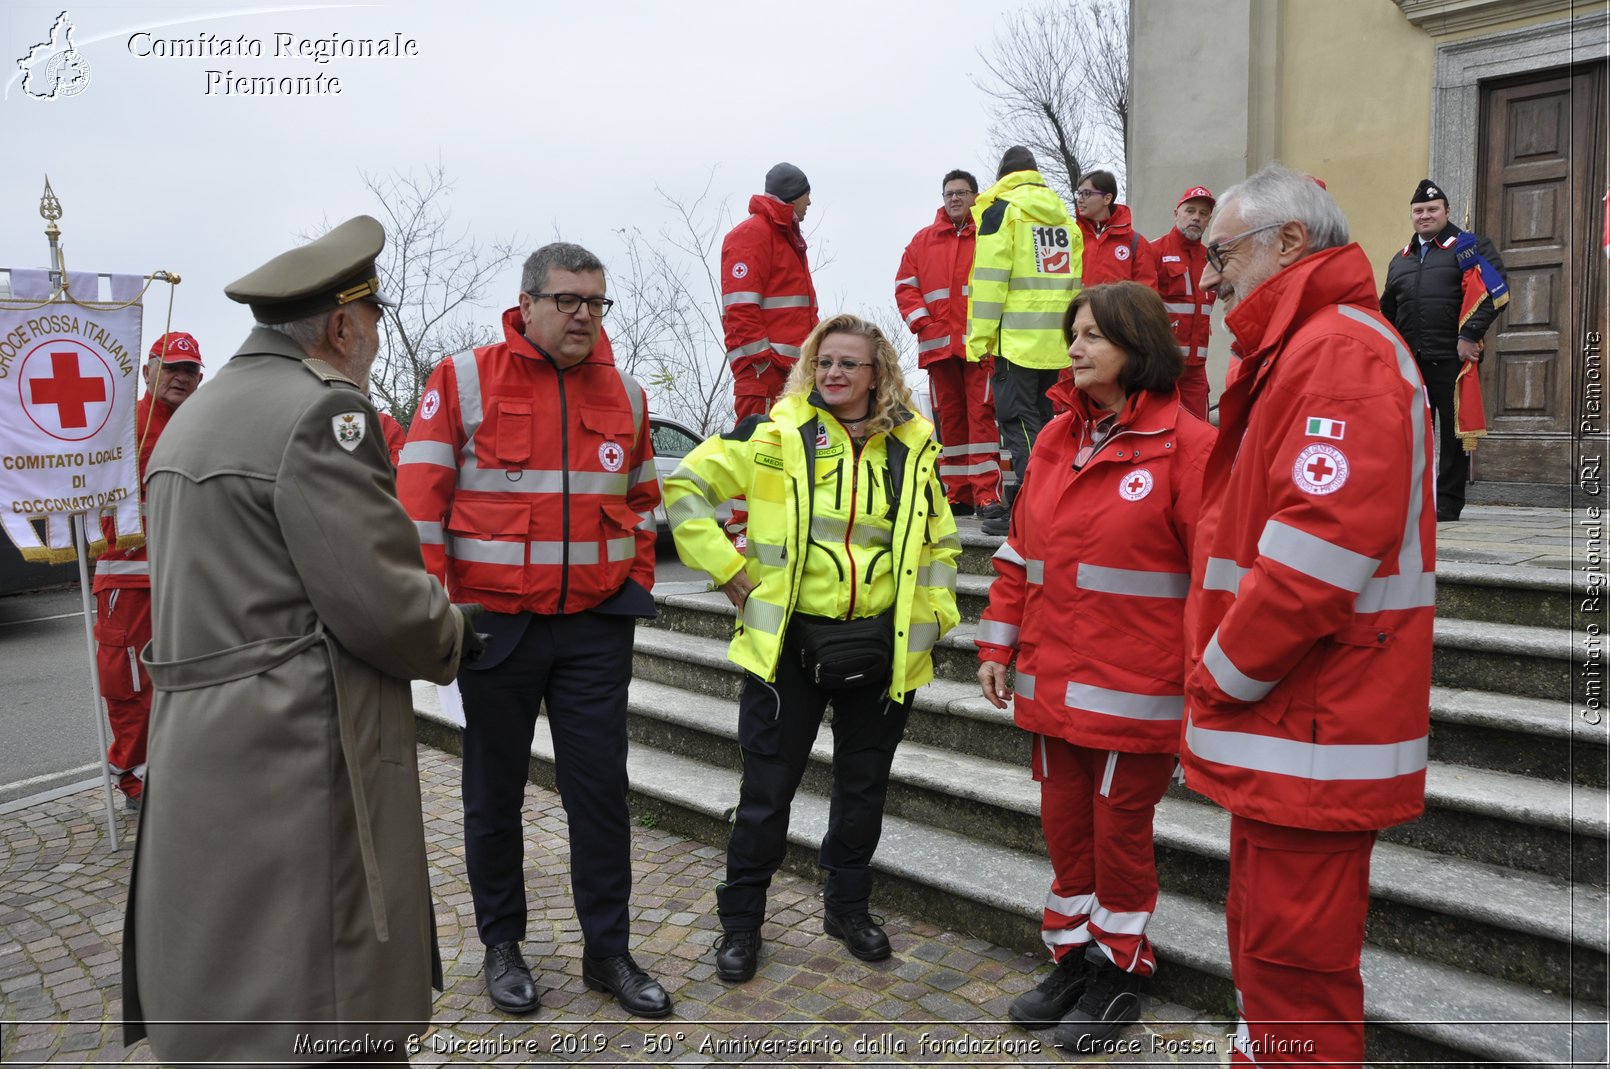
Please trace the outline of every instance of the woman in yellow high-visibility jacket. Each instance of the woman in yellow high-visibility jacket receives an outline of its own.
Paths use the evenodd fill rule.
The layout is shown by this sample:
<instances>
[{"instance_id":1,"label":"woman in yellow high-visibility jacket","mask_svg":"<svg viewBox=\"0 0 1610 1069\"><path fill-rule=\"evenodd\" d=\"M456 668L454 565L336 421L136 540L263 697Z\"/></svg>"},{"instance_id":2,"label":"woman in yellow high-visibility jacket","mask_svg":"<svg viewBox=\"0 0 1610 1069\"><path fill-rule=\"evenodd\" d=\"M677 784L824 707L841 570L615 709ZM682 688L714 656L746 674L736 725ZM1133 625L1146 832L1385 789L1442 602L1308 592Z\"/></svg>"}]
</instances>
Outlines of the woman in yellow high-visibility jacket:
<instances>
[{"instance_id":1,"label":"woman in yellow high-visibility jacket","mask_svg":"<svg viewBox=\"0 0 1610 1069\"><path fill-rule=\"evenodd\" d=\"M716 893L724 933L716 958L719 977L732 983L751 979L758 963L767 887L784 858L790 806L828 703L833 703L833 785L828 826L819 856L826 874L824 929L864 961L889 956L889 938L869 913L871 859L878 843L892 755L904 732L913 692L934 675L930 649L959 619L955 598L956 562L962 549L936 468L940 451L930 422L917 413L892 345L875 325L843 313L821 322L808 337L782 397L765 416L752 416L694 449L665 483L665 501L679 554L686 564L708 572L739 611L729 656L747 672L738 712L743 777L728 850L727 877ZM715 505L740 493L749 499L747 542L741 553L729 542L715 518Z\"/></svg>"}]
</instances>

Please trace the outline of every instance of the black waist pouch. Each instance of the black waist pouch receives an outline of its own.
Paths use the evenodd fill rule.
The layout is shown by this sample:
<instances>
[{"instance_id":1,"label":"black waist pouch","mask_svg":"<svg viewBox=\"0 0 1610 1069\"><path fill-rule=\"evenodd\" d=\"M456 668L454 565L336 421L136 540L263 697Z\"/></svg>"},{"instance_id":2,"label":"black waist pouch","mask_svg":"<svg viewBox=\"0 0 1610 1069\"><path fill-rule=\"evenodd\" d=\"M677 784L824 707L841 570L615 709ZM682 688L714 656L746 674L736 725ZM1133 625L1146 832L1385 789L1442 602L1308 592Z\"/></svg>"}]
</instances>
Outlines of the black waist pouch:
<instances>
[{"instance_id":1,"label":"black waist pouch","mask_svg":"<svg viewBox=\"0 0 1610 1069\"><path fill-rule=\"evenodd\" d=\"M795 613L793 620L800 644L801 665L809 679L822 689L837 690L888 684L891 675L893 655L893 636L892 613L846 621Z\"/></svg>"}]
</instances>

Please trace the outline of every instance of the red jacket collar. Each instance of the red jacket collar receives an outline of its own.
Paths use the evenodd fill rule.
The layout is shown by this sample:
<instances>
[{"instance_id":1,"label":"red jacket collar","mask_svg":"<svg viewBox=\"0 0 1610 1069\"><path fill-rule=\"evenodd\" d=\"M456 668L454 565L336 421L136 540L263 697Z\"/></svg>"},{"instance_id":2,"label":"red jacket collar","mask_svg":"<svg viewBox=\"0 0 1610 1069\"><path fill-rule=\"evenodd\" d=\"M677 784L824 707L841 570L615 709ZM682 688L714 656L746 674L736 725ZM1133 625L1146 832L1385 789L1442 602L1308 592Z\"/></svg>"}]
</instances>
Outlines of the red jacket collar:
<instances>
[{"instance_id":1,"label":"red jacket collar","mask_svg":"<svg viewBox=\"0 0 1610 1069\"><path fill-rule=\"evenodd\" d=\"M1373 311L1377 309L1373 271L1365 254L1356 242L1310 255L1260 284L1226 315L1225 323L1236 341L1236 349L1244 361L1259 361L1270 354L1306 320L1323 309L1340 304L1355 305Z\"/></svg>"},{"instance_id":2,"label":"red jacket collar","mask_svg":"<svg viewBox=\"0 0 1610 1069\"><path fill-rule=\"evenodd\" d=\"M767 194L756 194L751 196L749 207L750 214L761 216L780 228L791 230L797 234L800 230L793 206Z\"/></svg>"},{"instance_id":3,"label":"red jacket collar","mask_svg":"<svg viewBox=\"0 0 1610 1069\"><path fill-rule=\"evenodd\" d=\"M964 234L974 230L975 224L970 215L959 229L952 223L943 207L936 210L936 217L932 228L937 232L950 233L959 233Z\"/></svg>"},{"instance_id":4,"label":"red jacket collar","mask_svg":"<svg viewBox=\"0 0 1610 1069\"><path fill-rule=\"evenodd\" d=\"M1079 225L1084 232L1099 241L1104 240L1111 234L1122 234L1132 231L1132 218L1129 206L1115 203L1106 222L1099 226L1082 216L1078 217Z\"/></svg>"},{"instance_id":5,"label":"red jacket collar","mask_svg":"<svg viewBox=\"0 0 1610 1069\"><path fill-rule=\"evenodd\" d=\"M505 342L511 353L530 359L548 362L552 359L538 350L524 334L524 322L518 305L505 311L502 318ZM614 366L615 362L611 345L606 333L601 326L599 339L592 353L577 365L592 363Z\"/></svg>"},{"instance_id":6,"label":"red jacket collar","mask_svg":"<svg viewBox=\"0 0 1610 1069\"><path fill-rule=\"evenodd\" d=\"M1148 432L1172 429L1176 423L1175 415L1178 409L1178 391L1172 388L1165 393L1142 391L1129 397L1118 416L1118 425L1128 431ZM1070 410L1083 422L1093 424L1106 417L1107 410L1099 408L1081 391L1074 387L1070 380L1060 380L1046 392L1049 399Z\"/></svg>"}]
</instances>

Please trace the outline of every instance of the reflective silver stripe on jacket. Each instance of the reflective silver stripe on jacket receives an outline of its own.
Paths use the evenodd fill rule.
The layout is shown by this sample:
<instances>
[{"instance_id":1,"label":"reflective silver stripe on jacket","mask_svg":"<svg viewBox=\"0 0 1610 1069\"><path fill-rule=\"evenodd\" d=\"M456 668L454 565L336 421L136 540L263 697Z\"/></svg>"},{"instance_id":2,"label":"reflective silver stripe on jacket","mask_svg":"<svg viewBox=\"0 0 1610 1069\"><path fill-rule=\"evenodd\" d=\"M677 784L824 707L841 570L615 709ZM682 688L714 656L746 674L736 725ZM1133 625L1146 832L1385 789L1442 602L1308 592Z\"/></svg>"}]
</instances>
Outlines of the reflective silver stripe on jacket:
<instances>
[{"instance_id":1,"label":"reflective silver stripe on jacket","mask_svg":"<svg viewBox=\"0 0 1610 1069\"><path fill-rule=\"evenodd\" d=\"M1000 320L1004 303L997 301L972 301L971 306L971 315L973 319Z\"/></svg>"},{"instance_id":2,"label":"reflective silver stripe on jacket","mask_svg":"<svg viewBox=\"0 0 1610 1069\"><path fill-rule=\"evenodd\" d=\"M752 356L773 348L768 338L763 338L728 351L727 356L730 361Z\"/></svg>"},{"instance_id":3,"label":"reflective silver stripe on jacket","mask_svg":"<svg viewBox=\"0 0 1610 1069\"><path fill-rule=\"evenodd\" d=\"M1427 474L1426 435L1427 405L1410 404L1412 450L1410 500L1397 565L1397 575L1373 581L1360 596L1359 612L1372 611L1363 606L1371 604L1383 609L1425 607L1434 606L1434 571L1427 572L1423 561L1420 537L1420 521L1424 505L1422 490ZM1396 356L1400 376L1418 391L1423 389L1423 381L1411 355L1395 331L1359 309L1345 305L1337 307L1340 314L1373 330L1390 344Z\"/></svg>"},{"instance_id":4,"label":"reflective silver stripe on jacket","mask_svg":"<svg viewBox=\"0 0 1610 1069\"><path fill-rule=\"evenodd\" d=\"M1197 307L1193 304L1164 302L1165 310L1170 313L1177 314L1193 314L1197 311Z\"/></svg>"},{"instance_id":5,"label":"reflective silver stripe on jacket","mask_svg":"<svg viewBox=\"0 0 1610 1069\"><path fill-rule=\"evenodd\" d=\"M809 307L812 299L807 295L779 295L781 296L763 297L759 302L762 309L773 309L799 307Z\"/></svg>"},{"instance_id":6,"label":"reflective silver stripe on jacket","mask_svg":"<svg viewBox=\"0 0 1610 1069\"><path fill-rule=\"evenodd\" d=\"M980 620L975 631L975 641L1013 648L1017 647L1020 628L1013 624L987 619Z\"/></svg>"},{"instance_id":7,"label":"reflective silver stripe on jacket","mask_svg":"<svg viewBox=\"0 0 1610 1069\"><path fill-rule=\"evenodd\" d=\"M1035 276L1021 275L1010 278L1008 290L1071 290L1077 286L1078 280L1072 276ZM1057 323L1060 327L1060 314Z\"/></svg>"},{"instance_id":8,"label":"reflective silver stripe on jacket","mask_svg":"<svg viewBox=\"0 0 1610 1069\"><path fill-rule=\"evenodd\" d=\"M722 295L722 307L725 308L741 304L753 304L758 305L762 302L760 292L748 291L736 291Z\"/></svg>"},{"instance_id":9,"label":"reflective silver stripe on jacket","mask_svg":"<svg viewBox=\"0 0 1610 1069\"><path fill-rule=\"evenodd\" d=\"M910 652L922 652L930 650L939 639L939 629L937 623L922 622L910 625L907 647Z\"/></svg>"},{"instance_id":10,"label":"reflective silver stripe on jacket","mask_svg":"<svg viewBox=\"0 0 1610 1069\"><path fill-rule=\"evenodd\" d=\"M1234 665L1220 647L1217 630L1202 654L1202 667L1206 669L1223 692L1240 701L1249 702L1261 700L1277 685L1278 681L1265 681L1256 679L1247 675Z\"/></svg>"},{"instance_id":11,"label":"reflective silver stripe on jacket","mask_svg":"<svg viewBox=\"0 0 1610 1069\"><path fill-rule=\"evenodd\" d=\"M1362 555L1294 527L1271 519L1266 524L1258 542L1258 551L1260 555L1334 587L1357 593L1361 592L1369 579L1380 568L1380 561Z\"/></svg>"},{"instance_id":12,"label":"reflective silver stripe on jacket","mask_svg":"<svg viewBox=\"0 0 1610 1069\"><path fill-rule=\"evenodd\" d=\"M673 531L690 520L701 519L715 520L717 514L715 508L696 494L684 494L674 502L666 506L667 522Z\"/></svg>"},{"instance_id":13,"label":"reflective silver stripe on jacket","mask_svg":"<svg viewBox=\"0 0 1610 1069\"><path fill-rule=\"evenodd\" d=\"M1052 312L1007 312L1000 315L1001 330L1061 330L1063 313Z\"/></svg>"},{"instance_id":14,"label":"reflective silver stripe on jacket","mask_svg":"<svg viewBox=\"0 0 1610 1069\"><path fill-rule=\"evenodd\" d=\"M772 345L772 350L782 356L798 359L802 351L799 346L776 343Z\"/></svg>"},{"instance_id":15,"label":"reflective silver stripe on jacket","mask_svg":"<svg viewBox=\"0 0 1610 1069\"><path fill-rule=\"evenodd\" d=\"M951 343L951 337L948 335L919 342L917 349L918 353L928 352L948 347Z\"/></svg>"},{"instance_id":16,"label":"reflective silver stripe on jacket","mask_svg":"<svg viewBox=\"0 0 1610 1069\"><path fill-rule=\"evenodd\" d=\"M1031 700L1035 698L1035 677L1020 672L1015 676L1014 687L1017 696Z\"/></svg>"},{"instance_id":17,"label":"reflective silver stripe on jacket","mask_svg":"<svg viewBox=\"0 0 1610 1069\"><path fill-rule=\"evenodd\" d=\"M745 601L742 612L745 626L770 634L776 634L782 625L785 610L781 607L752 596Z\"/></svg>"},{"instance_id":18,"label":"reflective silver stripe on jacket","mask_svg":"<svg viewBox=\"0 0 1610 1069\"><path fill-rule=\"evenodd\" d=\"M526 563L526 545L524 541L504 541L470 538L450 534L447 544L447 550L450 557L459 561L520 567Z\"/></svg>"},{"instance_id":19,"label":"reflective silver stripe on jacket","mask_svg":"<svg viewBox=\"0 0 1610 1069\"><path fill-rule=\"evenodd\" d=\"M406 442L399 455L399 466L414 464L426 464L452 469L457 467L457 453L451 444L444 442L419 440Z\"/></svg>"},{"instance_id":20,"label":"reflective silver stripe on jacket","mask_svg":"<svg viewBox=\"0 0 1610 1069\"><path fill-rule=\"evenodd\" d=\"M909 286L915 288L919 283L917 276L909 276L907 277L896 279L896 286Z\"/></svg>"},{"instance_id":21,"label":"reflective silver stripe on jacket","mask_svg":"<svg viewBox=\"0 0 1610 1069\"><path fill-rule=\"evenodd\" d=\"M816 540L842 544L846 539L848 526L845 520L828 517L813 517L811 523L811 534ZM851 544L867 547L885 547L891 545L891 531L864 523L849 531Z\"/></svg>"},{"instance_id":22,"label":"reflective silver stripe on jacket","mask_svg":"<svg viewBox=\"0 0 1610 1069\"><path fill-rule=\"evenodd\" d=\"M919 567L916 577L918 585L947 590L954 594L957 582L957 570L954 565L938 561Z\"/></svg>"},{"instance_id":23,"label":"reflective silver stripe on jacket","mask_svg":"<svg viewBox=\"0 0 1610 1069\"><path fill-rule=\"evenodd\" d=\"M1009 542L1003 541L993 556L993 559L1001 560L1021 566L1025 566L1025 561Z\"/></svg>"},{"instance_id":24,"label":"reflective silver stripe on jacket","mask_svg":"<svg viewBox=\"0 0 1610 1069\"><path fill-rule=\"evenodd\" d=\"M1080 589L1124 595L1147 597L1181 599L1185 598L1189 587L1189 573L1182 573L1116 568L1079 563L1076 574L1076 584Z\"/></svg>"},{"instance_id":25,"label":"reflective silver stripe on jacket","mask_svg":"<svg viewBox=\"0 0 1610 1069\"><path fill-rule=\"evenodd\" d=\"M457 486L462 490L496 493L560 494L565 491L566 472L561 470L525 470L483 469L467 463L460 470ZM569 493L605 495L624 497L630 486L629 475L625 472L569 471Z\"/></svg>"},{"instance_id":26,"label":"reflective silver stripe on jacket","mask_svg":"<svg viewBox=\"0 0 1610 1069\"><path fill-rule=\"evenodd\" d=\"M657 481L657 471L652 460L641 463L633 468L629 474L630 486L634 488Z\"/></svg>"},{"instance_id":27,"label":"reflective silver stripe on jacket","mask_svg":"<svg viewBox=\"0 0 1610 1069\"><path fill-rule=\"evenodd\" d=\"M458 396L460 422L465 438L459 450L462 464L475 465L475 437L483 421L483 405L478 366L473 349L451 357Z\"/></svg>"},{"instance_id":28,"label":"reflective silver stripe on jacket","mask_svg":"<svg viewBox=\"0 0 1610 1069\"><path fill-rule=\"evenodd\" d=\"M937 289L923 293L922 297L924 302L926 303L941 299L947 299L951 296L949 287L942 287Z\"/></svg>"},{"instance_id":29,"label":"reflective silver stripe on jacket","mask_svg":"<svg viewBox=\"0 0 1610 1069\"><path fill-rule=\"evenodd\" d=\"M567 563L565 557L568 548L568 564L573 565L599 565L599 541L570 542L546 541L534 541L530 543L532 565L559 565ZM635 555L635 537L625 536L606 540L604 544L607 548L607 561L614 562L629 560Z\"/></svg>"},{"instance_id":30,"label":"reflective silver stripe on jacket","mask_svg":"<svg viewBox=\"0 0 1610 1069\"><path fill-rule=\"evenodd\" d=\"M751 538L747 541L745 555L754 558L765 567L783 567L786 562L786 547L774 544L759 542Z\"/></svg>"},{"instance_id":31,"label":"reflective silver stripe on jacket","mask_svg":"<svg viewBox=\"0 0 1610 1069\"><path fill-rule=\"evenodd\" d=\"M414 522L419 539L422 545L439 545L444 544L444 530L441 522L416 520Z\"/></svg>"},{"instance_id":32,"label":"reflective silver stripe on jacket","mask_svg":"<svg viewBox=\"0 0 1610 1069\"><path fill-rule=\"evenodd\" d=\"M940 463L939 472L941 476L959 477L970 475L995 473L999 471L999 462L991 460L964 464L960 463Z\"/></svg>"},{"instance_id":33,"label":"reflective silver stripe on jacket","mask_svg":"<svg viewBox=\"0 0 1610 1069\"><path fill-rule=\"evenodd\" d=\"M1210 557L1206 562L1203 579L1203 589L1226 591L1237 595L1241 582L1252 570L1239 566L1231 559Z\"/></svg>"},{"instance_id":34,"label":"reflective silver stripe on jacket","mask_svg":"<svg viewBox=\"0 0 1610 1069\"><path fill-rule=\"evenodd\" d=\"M1070 681L1066 688L1064 704L1070 708L1136 720L1157 721L1172 721L1183 717L1184 695L1151 695L1115 690Z\"/></svg>"},{"instance_id":35,"label":"reflective silver stripe on jacket","mask_svg":"<svg viewBox=\"0 0 1610 1069\"><path fill-rule=\"evenodd\" d=\"M1011 278L1011 269L980 267L975 267L972 272L971 278L976 281L997 282L1009 282Z\"/></svg>"},{"instance_id":36,"label":"reflective silver stripe on jacket","mask_svg":"<svg viewBox=\"0 0 1610 1069\"><path fill-rule=\"evenodd\" d=\"M1247 733L1202 728L1192 721L1186 721L1186 742L1198 758L1227 766L1320 781L1353 780L1386 780L1425 771L1427 765L1428 737L1383 744L1319 744Z\"/></svg>"},{"instance_id":37,"label":"reflective silver stripe on jacket","mask_svg":"<svg viewBox=\"0 0 1610 1069\"><path fill-rule=\"evenodd\" d=\"M110 560L102 559L95 566L96 576L127 575L150 575L150 566L148 560Z\"/></svg>"},{"instance_id":38,"label":"reflective silver stripe on jacket","mask_svg":"<svg viewBox=\"0 0 1610 1069\"><path fill-rule=\"evenodd\" d=\"M929 310L925 307L918 307L905 316L905 322L908 327L919 319L929 315Z\"/></svg>"},{"instance_id":39,"label":"reflective silver stripe on jacket","mask_svg":"<svg viewBox=\"0 0 1610 1069\"><path fill-rule=\"evenodd\" d=\"M1043 585L1044 579L1044 561L1036 559L1028 559L1024 561L1027 583L1034 585Z\"/></svg>"}]
</instances>

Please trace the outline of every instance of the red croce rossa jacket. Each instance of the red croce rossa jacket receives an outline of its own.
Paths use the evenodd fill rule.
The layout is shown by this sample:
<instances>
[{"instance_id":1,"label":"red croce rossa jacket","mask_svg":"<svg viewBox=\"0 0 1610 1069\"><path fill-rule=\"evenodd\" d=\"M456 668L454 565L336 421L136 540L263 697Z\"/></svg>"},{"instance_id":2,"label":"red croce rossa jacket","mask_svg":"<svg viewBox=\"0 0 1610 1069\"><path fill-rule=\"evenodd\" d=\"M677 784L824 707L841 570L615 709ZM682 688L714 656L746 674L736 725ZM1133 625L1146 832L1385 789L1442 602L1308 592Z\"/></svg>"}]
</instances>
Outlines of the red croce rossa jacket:
<instances>
[{"instance_id":1,"label":"red croce rossa jacket","mask_svg":"<svg viewBox=\"0 0 1610 1069\"><path fill-rule=\"evenodd\" d=\"M723 240L721 263L722 315L728 362L736 380L756 362L776 363L786 369L800 356L800 346L818 320L817 300L808 264L806 245L791 204L758 193L750 198L749 217L733 228Z\"/></svg>"},{"instance_id":2,"label":"red croce rossa jacket","mask_svg":"<svg viewBox=\"0 0 1610 1069\"><path fill-rule=\"evenodd\" d=\"M1372 269L1361 248L1353 244L1307 256L1255 288L1225 318L1242 363L1222 398L1219 438L1207 466L1187 617L1189 664L1182 757L1188 785L1234 813L1273 824L1327 831L1378 829L1416 817L1422 810L1427 752L1434 601L1435 521L1427 464L1433 443L1420 377L1402 340L1377 312Z\"/></svg>"},{"instance_id":3,"label":"red croce rossa jacket","mask_svg":"<svg viewBox=\"0 0 1610 1069\"><path fill-rule=\"evenodd\" d=\"M968 309L968 282L973 264L977 228L970 215L959 229L940 208L933 223L916 233L904 251L897 274L895 296L898 308L907 325L918 338L917 354L919 367L926 367L933 361L953 356L965 359Z\"/></svg>"},{"instance_id":4,"label":"red croce rossa jacket","mask_svg":"<svg viewBox=\"0 0 1610 1069\"><path fill-rule=\"evenodd\" d=\"M419 530L426 568L443 582L455 602L479 602L492 612L574 613L594 607L619 590L629 578L651 590L654 576L655 509L660 499L641 386L617 369L605 337L588 358L562 372L524 337L518 307L503 314L505 341L448 358L432 372L411 426L398 471L398 496Z\"/></svg>"},{"instance_id":5,"label":"red croce rossa jacket","mask_svg":"<svg viewBox=\"0 0 1610 1069\"><path fill-rule=\"evenodd\" d=\"M1094 225L1082 216L1077 216L1084 242L1083 287L1088 288L1105 283L1132 280L1156 289L1157 283L1154 258L1149 241L1133 229L1130 208L1122 204L1114 204L1106 224L1098 231Z\"/></svg>"},{"instance_id":6,"label":"red croce rossa jacket","mask_svg":"<svg viewBox=\"0 0 1610 1069\"><path fill-rule=\"evenodd\" d=\"M1205 247L1201 241L1191 241L1176 227L1151 243L1155 264L1158 291L1163 301L1183 357L1188 362L1200 363L1206 360L1211 328L1211 313L1215 300L1215 293L1203 290L1199 284L1206 262Z\"/></svg>"},{"instance_id":7,"label":"red croce rossa jacket","mask_svg":"<svg viewBox=\"0 0 1610 1069\"><path fill-rule=\"evenodd\" d=\"M1082 392L1060 384L1051 390L1068 410L1048 424L1036 441L1007 539L995 556L996 577L975 639L982 659L1004 663L1017 653L1014 717L1019 727L1095 749L1169 754L1177 751L1183 703L1184 611L1203 470L1216 431L1180 406L1177 393L1141 393L1129 399L1117 426L1076 473L1072 467L1087 428L1103 415Z\"/></svg>"},{"instance_id":8,"label":"red croce rossa jacket","mask_svg":"<svg viewBox=\"0 0 1610 1069\"><path fill-rule=\"evenodd\" d=\"M123 588L150 589L150 578L147 548L143 541L137 547L123 549L117 548L117 531L110 515L101 518L102 534L107 547L97 560L92 587L93 592ZM175 411L173 407L148 394L136 401L135 434L137 446L137 473L142 503L144 499L144 477L150 456L159 438ZM142 505L142 532L144 522Z\"/></svg>"}]
</instances>

